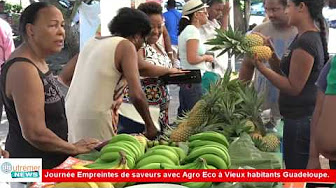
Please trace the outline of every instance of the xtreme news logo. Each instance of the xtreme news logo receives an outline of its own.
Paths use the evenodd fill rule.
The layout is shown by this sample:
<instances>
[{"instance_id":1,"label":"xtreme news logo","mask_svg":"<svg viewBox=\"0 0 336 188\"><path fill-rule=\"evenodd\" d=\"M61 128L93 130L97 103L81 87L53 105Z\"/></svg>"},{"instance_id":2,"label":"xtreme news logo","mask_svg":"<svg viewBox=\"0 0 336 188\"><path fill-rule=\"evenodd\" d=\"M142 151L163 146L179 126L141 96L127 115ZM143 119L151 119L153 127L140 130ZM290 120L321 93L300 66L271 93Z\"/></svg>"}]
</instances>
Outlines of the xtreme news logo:
<instances>
[{"instance_id":1,"label":"xtreme news logo","mask_svg":"<svg viewBox=\"0 0 336 188\"><path fill-rule=\"evenodd\" d=\"M31 159L27 161L27 159L1 159L0 162L0 182L4 180L2 178L2 177L7 179L3 181L12 181L20 180L20 181L29 179L29 181L34 180L33 182L39 181L41 179L42 165L42 160L40 159L33 160Z\"/></svg>"}]
</instances>

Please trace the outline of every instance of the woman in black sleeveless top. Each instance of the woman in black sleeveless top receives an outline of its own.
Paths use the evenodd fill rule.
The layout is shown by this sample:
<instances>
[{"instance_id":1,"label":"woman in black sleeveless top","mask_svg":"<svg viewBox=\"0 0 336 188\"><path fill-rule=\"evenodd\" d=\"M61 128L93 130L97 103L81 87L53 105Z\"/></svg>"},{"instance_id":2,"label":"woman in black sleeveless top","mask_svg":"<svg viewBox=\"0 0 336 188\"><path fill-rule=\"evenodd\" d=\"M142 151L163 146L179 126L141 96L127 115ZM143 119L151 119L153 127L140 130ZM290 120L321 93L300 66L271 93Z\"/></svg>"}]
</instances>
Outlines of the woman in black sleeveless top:
<instances>
[{"instance_id":1,"label":"woman in black sleeveless top","mask_svg":"<svg viewBox=\"0 0 336 188\"><path fill-rule=\"evenodd\" d=\"M50 71L46 63L45 58L60 51L63 47L65 34L64 29L64 22L62 14L56 7L45 3L33 3L24 10L20 19L20 28L21 36L24 40L23 44L14 51L11 56L9 61L3 65L1 75L1 93L9 123L9 131L5 145L12 158L42 158L43 164L43 168L53 168L61 163L70 155L76 155L82 153L86 153L92 150L98 142L96 139L86 139L73 144L67 142L68 127L64 107L64 97L57 86L55 78Z\"/></svg>"},{"instance_id":2,"label":"woman in black sleeveless top","mask_svg":"<svg viewBox=\"0 0 336 188\"><path fill-rule=\"evenodd\" d=\"M277 57L273 57L269 62L278 67L280 69L274 71L268 68L261 62L256 62L256 66L263 75L272 82L273 85L280 89L279 103L280 111L284 121L283 143L284 149L284 156L285 164L287 169L305 169L308 163L309 155L313 155L315 149L313 145L310 146L310 124L315 105L317 90L315 83L323 66L328 59L328 54L324 19L322 13L322 9L324 5L323 0L288 0L287 13L289 17L289 24L298 28L298 34L280 61ZM316 23L320 24L320 28L316 27Z\"/></svg>"}]
</instances>

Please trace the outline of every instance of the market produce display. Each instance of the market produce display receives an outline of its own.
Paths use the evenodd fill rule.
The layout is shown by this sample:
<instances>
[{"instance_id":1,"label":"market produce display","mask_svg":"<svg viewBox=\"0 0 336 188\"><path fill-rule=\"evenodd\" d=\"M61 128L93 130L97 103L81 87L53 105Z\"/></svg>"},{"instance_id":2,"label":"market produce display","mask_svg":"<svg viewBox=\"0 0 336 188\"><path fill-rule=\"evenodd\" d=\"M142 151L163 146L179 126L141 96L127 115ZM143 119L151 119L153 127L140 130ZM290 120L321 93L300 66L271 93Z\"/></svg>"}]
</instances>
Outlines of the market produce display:
<instances>
[{"instance_id":1,"label":"market produce display","mask_svg":"<svg viewBox=\"0 0 336 188\"><path fill-rule=\"evenodd\" d=\"M252 86L247 85L236 79L232 79L232 72L228 69L223 78L218 81L215 85L211 85L210 89L194 107L190 112L186 112L184 117L178 120L178 126L175 128L168 127L158 139L154 140L149 140L142 135L136 135L120 134L113 137L108 142L100 151L92 152L91 156L86 154L78 156L87 159L96 159L92 163L85 165L73 165L72 169L219 169L242 168L264 168L275 169L282 168L276 153L271 153L279 150L280 145L280 141L277 134L271 133L266 133L261 116L261 106L264 98L259 96ZM136 184L136 182L88 183L59 183L55 186L72 187L125 187ZM185 182L183 183L175 183L188 187L214 187L219 186L218 183L206 182ZM263 39L258 36L253 34L246 39L250 45L260 45ZM255 152L264 157L260 158L253 157Z\"/></svg>"}]
</instances>

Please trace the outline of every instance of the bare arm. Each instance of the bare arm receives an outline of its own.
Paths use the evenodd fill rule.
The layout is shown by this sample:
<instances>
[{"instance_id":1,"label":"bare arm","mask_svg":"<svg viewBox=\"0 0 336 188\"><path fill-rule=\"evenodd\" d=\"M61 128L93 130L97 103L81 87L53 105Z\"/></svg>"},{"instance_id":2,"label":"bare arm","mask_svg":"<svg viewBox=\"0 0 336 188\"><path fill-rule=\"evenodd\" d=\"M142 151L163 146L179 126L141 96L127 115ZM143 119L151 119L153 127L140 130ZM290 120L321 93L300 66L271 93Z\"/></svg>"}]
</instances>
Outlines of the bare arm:
<instances>
[{"instance_id":1,"label":"bare arm","mask_svg":"<svg viewBox=\"0 0 336 188\"><path fill-rule=\"evenodd\" d=\"M22 132L22 136L32 145L37 148L44 151L64 153L72 155L88 152L94 147L97 142L89 144L87 148L80 147L76 147L76 145L68 143L59 137L47 127L45 123L44 99L44 92L43 85L39 77L39 75L36 69L32 64L17 62L9 68L6 81L6 95L14 101L15 106Z\"/></svg>"},{"instance_id":2,"label":"bare arm","mask_svg":"<svg viewBox=\"0 0 336 188\"><path fill-rule=\"evenodd\" d=\"M59 78L63 83L69 87L71 83L75 68L78 58L78 55L80 54L75 55L73 58L72 57L69 61L63 68L61 74L60 72Z\"/></svg>"},{"instance_id":3,"label":"bare arm","mask_svg":"<svg viewBox=\"0 0 336 188\"><path fill-rule=\"evenodd\" d=\"M318 120L318 129L314 130L316 131L315 138L315 142L318 147L318 151L324 156L330 160L336 160L336 139L335 134L336 128L335 124L336 120L335 112L336 100L336 96L334 95L325 95L322 106L321 111L320 117Z\"/></svg>"},{"instance_id":4,"label":"bare arm","mask_svg":"<svg viewBox=\"0 0 336 188\"><path fill-rule=\"evenodd\" d=\"M141 76L150 77L157 77L162 76L168 74L178 73L182 72L178 69L176 68L166 68L161 66L157 66L144 60L143 52L143 48L138 51L138 61L139 71Z\"/></svg>"},{"instance_id":5,"label":"bare arm","mask_svg":"<svg viewBox=\"0 0 336 188\"><path fill-rule=\"evenodd\" d=\"M171 69L163 67L154 65L150 63L145 61L144 58L144 50L142 49L141 48L138 52L138 61L139 71L141 76L154 77L156 77L164 75L170 73L169 70Z\"/></svg>"},{"instance_id":6,"label":"bare arm","mask_svg":"<svg viewBox=\"0 0 336 188\"><path fill-rule=\"evenodd\" d=\"M307 167L307 169L319 169L321 168L319 160L319 153L317 145L315 144L316 132L315 132L318 127L318 121L320 117L323 101L325 96L323 92L319 90L318 90L315 108L314 111L311 123L310 134L310 140L309 157L309 161Z\"/></svg>"},{"instance_id":7,"label":"bare arm","mask_svg":"<svg viewBox=\"0 0 336 188\"><path fill-rule=\"evenodd\" d=\"M187 49L187 60L191 65L195 65L201 63L205 61L208 62L213 62L213 56L211 55L207 55L199 56L198 53L199 40L195 39L192 39L188 40L186 45Z\"/></svg>"},{"instance_id":8,"label":"bare arm","mask_svg":"<svg viewBox=\"0 0 336 188\"><path fill-rule=\"evenodd\" d=\"M223 11L222 14L223 15L221 19L221 28L223 31L227 30L229 22L229 18L230 8L231 10L229 2L227 0L224 5Z\"/></svg>"},{"instance_id":9,"label":"bare arm","mask_svg":"<svg viewBox=\"0 0 336 188\"><path fill-rule=\"evenodd\" d=\"M143 119L145 123L146 132L146 136L151 139L155 137L157 133L157 131L152 120L150 115L147 101L144 93L141 87L138 68L138 59L135 47L130 41L124 40L118 46L115 53L116 55L116 61L120 66L123 73L127 81L129 88L129 94L133 104Z\"/></svg>"},{"instance_id":10,"label":"bare arm","mask_svg":"<svg viewBox=\"0 0 336 188\"><path fill-rule=\"evenodd\" d=\"M283 76L268 68L261 62L256 62L256 66L261 73L269 80L271 81L273 85L277 87L281 91L286 93L289 95L296 96L300 94L306 83L313 67L314 59L310 54L305 51L301 49L297 49L293 51L291 61L290 69L288 77Z\"/></svg>"}]
</instances>

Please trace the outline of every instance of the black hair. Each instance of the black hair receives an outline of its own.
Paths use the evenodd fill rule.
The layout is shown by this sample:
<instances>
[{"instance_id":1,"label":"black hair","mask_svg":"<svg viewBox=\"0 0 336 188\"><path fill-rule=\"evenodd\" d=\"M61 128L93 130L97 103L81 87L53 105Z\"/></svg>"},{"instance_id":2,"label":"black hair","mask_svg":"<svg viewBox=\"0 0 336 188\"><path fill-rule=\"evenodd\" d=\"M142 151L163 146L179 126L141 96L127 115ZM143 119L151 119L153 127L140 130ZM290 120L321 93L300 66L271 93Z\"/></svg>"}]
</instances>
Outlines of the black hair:
<instances>
[{"instance_id":1,"label":"black hair","mask_svg":"<svg viewBox=\"0 0 336 188\"><path fill-rule=\"evenodd\" d=\"M328 61L329 57L328 49L327 36L326 22L323 16L322 11L322 10L324 6L324 0L291 0L297 7L300 3L304 3L308 8L310 15L312 19L318 22L320 29L320 34L324 51L325 64Z\"/></svg>"},{"instance_id":2,"label":"black hair","mask_svg":"<svg viewBox=\"0 0 336 188\"><path fill-rule=\"evenodd\" d=\"M195 13L191 13L191 14L184 16L183 15L179 22L178 31L178 35L180 35L183 30L189 25L191 24L192 18L194 14Z\"/></svg>"},{"instance_id":3,"label":"black hair","mask_svg":"<svg viewBox=\"0 0 336 188\"><path fill-rule=\"evenodd\" d=\"M19 30L20 36L23 38L27 37L26 36L26 25L29 24L34 24L38 16L38 12L42 9L44 8L54 6L50 4L45 2L36 2L31 4L26 8L25 8L20 17Z\"/></svg>"},{"instance_id":4,"label":"black hair","mask_svg":"<svg viewBox=\"0 0 336 188\"><path fill-rule=\"evenodd\" d=\"M282 4L285 8L287 5L287 0L276 0L280 2L280 4ZM263 4L265 4L266 0L263 0Z\"/></svg>"},{"instance_id":5,"label":"black hair","mask_svg":"<svg viewBox=\"0 0 336 188\"><path fill-rule=\"evenodd\" d=\"M139 34L143 37L145 37L149 34L151 30L151 26L149 18L145 13L139 10L134 9L126 7L119 9L119 10L117 14L108 25L109 30L112 35L117 35L125 38Z\"/></svg>"},{"instance_id":6,"label":"black hair","mask_svg":"<svg viewBox=\"0 0 336 188\"><path fill-rule=\"evenodd\" d=\"M203 1L205 3L209 6L211 6L217 3L222 3L225 1L221 0L207 0Z\"/></svg>"},{"instance_id":7,"label":"black hair","mask_svg":"<svg viewBox=\"0 0 336 188\"><path fill-rule=\"evenodd\" d=\"M167 8L175 8L176 6L176 1L174 0L168 0L167 4Z\"/></svg>"},{"instance_id":8,"label":"black hair","mask_svg":"<svg viewBox=\"0 0 336 188\"><path fill-rule=\"evenodd\" d=\"M151 2L141 3L138 7L137 9L140 10L148 15L158 14L162 15L162 7L159 3L152 1Z\"/></svg>"}]
</instances>

